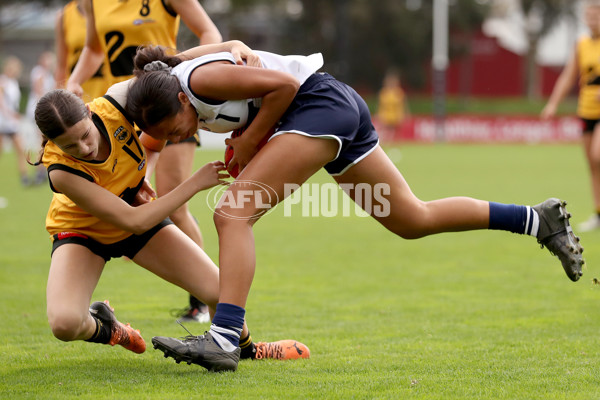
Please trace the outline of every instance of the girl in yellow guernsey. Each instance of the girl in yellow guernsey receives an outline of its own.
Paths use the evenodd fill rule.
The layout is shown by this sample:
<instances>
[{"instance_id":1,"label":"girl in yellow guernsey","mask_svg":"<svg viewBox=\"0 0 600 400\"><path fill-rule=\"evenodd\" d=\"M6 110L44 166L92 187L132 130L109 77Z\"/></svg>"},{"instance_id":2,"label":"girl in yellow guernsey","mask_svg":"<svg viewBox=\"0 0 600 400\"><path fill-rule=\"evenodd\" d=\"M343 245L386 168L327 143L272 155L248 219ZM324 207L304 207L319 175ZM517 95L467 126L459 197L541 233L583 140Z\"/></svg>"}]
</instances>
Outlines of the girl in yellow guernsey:
<instances>
[{"instance_id":1,"label":"girl in yellow guernsey","mask_svg":"<svg viewBox=\"0 0 600 400\"><path fill-rule=\"evenodd\" d=\"M541 112L541 119L551 119L556 113L558 105L571 89L579 76L579 91L577 115L582 121L583 127L583 145L590 172L592 190L595 209L595 213L586 221L579 225L578 229L584 232L600 228L600 124L597 124L600 120L600 0L586 0L584 8L585 22L589 30L589 36L584 36L578 41L574 52L558 78L547 104Z\"/></svg>"},{"instance_id":2,"label":"girl in yellow guernsey","mask_svg":"<svg viewBox=\"0 0 600 400\"><path fill-rule=\"evenodd\" d=\"M85 19L86 42L78 62L67 84L67 88L80 96L83 92L81 85L88 80L103 61L105 66L104 72L111 85L133 77L133 57L139 45L156 44L175 49L180 20L196 35L201 45L218 43L222 41L222 37L215 25L197 0L79 0L79 4L84 11ZM155 187L159 197L169 192L192 174L194 155L199 143L199 137L196 135L177 144L167 143L167 147L163 150L155 168ZM198 244L203 245L202 234L195 219L188 209L186 203L169 215L172 221ZM193 296L189 296L189 307L182 310L173 310L180 319L186 321L209 322L208 308Z\"/></svg>"},{"instance_id":3,"label":"girl in yellow guernsey","mask_svg":"<svg viewBox=\"0 0 600 400\"><path fill-rule=\"evenodd\" d=\"M73 0L67 4L58 12L55 27L55 41L56 61L55 78L58 88L64 87L74 68L85 45L86 35L86 20L79 0ZM101 64L94 74L87 80L81 84L83 92L83 99L87 101L104 95L111 84L109 78L104 70L104 64Z\"/></svg>"},{"instance_id":4,"label":"girl in yellow guernsey","mask_svg":"<svg viewBox=\"0 0 600 400\"><path fill-rule=\"evenodd\" d=\"M199 191L224 183L227 176L223 162L217 161L207 164L171 192L153 201L154 192L145 179L147 158L144 148L124 110L128 81L110 87L106 95L86 105L73 93L60 89L49 92L40 99L35 110L35 119L46 140L41 161L47 167L51 188L55 192L45 222L53 241L51 263L47 287L47 314L53 334L62 341L83 340L114 345L119 344L136 353L144 353L146 345L139 332L117 320L108 302L95 302L90 306L91 298L106 262L113 257L127 256L137 264L203 300L214 310L219 297L218 269L199 246L167 219L169 214ZM253 343L245 325L238 335L248 346L236 351L237 356L248 358L275 358L282 359L307 358L310 352L303 344L293 341L282 341L271 343ZM210 370L234 369L238 362L216 352L210 364ZM180 361L195 361L184 356Z\"/></svg>"}]
</instances>

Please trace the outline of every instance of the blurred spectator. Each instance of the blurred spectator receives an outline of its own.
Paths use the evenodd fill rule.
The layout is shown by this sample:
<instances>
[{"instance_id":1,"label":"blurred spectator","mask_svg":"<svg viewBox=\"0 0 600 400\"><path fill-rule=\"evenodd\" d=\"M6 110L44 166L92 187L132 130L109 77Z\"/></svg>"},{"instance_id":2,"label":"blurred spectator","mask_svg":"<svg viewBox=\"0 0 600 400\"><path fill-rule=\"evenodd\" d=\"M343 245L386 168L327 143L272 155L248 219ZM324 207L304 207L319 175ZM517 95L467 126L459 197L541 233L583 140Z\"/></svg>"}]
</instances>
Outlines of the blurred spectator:
<instances>
[{"instance_id":1,"label":"blurred spectator","mask_svg":"<svg viewBox=\"0 0 600 400\"><path fill-rule=\"evenodd\" d=\"M55 81L53 76L54 56L52 52L46 51L39 56L37 65L32 69L30 76L30 91L27 106L27 116L30 121L35 121L34 114L35 108L37 103L42 96L49 91L55 88ZM47 173L45 167L40 164L37 168L34 184L43 184L47 179ZM36 134L41 143L41 133L34 122Z\"/></svg>"},{"instance_id":2,"label":"blurred spectator","mask_svg":"<svg viewBox=\"0 0 600 400\"><path fill-rule=\"evenodd\" d=\"M66 83L77 63L86 41L86 20L80 0L72 0L59 11L56 18L55 35L56 66L55 73L55 78L57 87L64 88ZM84 93L83 97L84 101L88 102L95 98L103 96L111 84L104 70L105 63L102 63L93 76L81 84Z\"/></svg>"},{"instance_id":3,"label":"blurred spectator","mask_svg":"<svg viewBox=\"0 0 600 400\"><path fill-rule=\"evenodd\" d=\"M378 131L382 141L393 141L398 130L409 115L408 107L406 99L405 93L401 86L399 73L394 69L390 69L386 74L384 78L383 85L379 92L378 99L378 106L377 117L380 124Z\"/></svg>"},{"instance_id":4,"label":"blurred spectator","mask_svg":"<svg viewBox=\"0 0 600 400\"><path fill-rule=\"evenodd\" d=\"M22 71L22 64L20 60L14 56L10 56L5 60L0 79L0 153L2 152L4 138L11 139L17 162L17 166L21 181L24 186L29 185L29 180L27 172L27 165L25 157L23 144L19 132L21 115L19 111L21 95L18 80Z\"/></svg>"},{"instance_id":5,"label":"blurred spectator","mask_svg":"<svg viewBox=\"0 0 600 400\"><path fill-rule=\"evenodd\" d=\"M35 107L39 99L47 92L55 88L55 81L53 75L54 56L52 52L45 51L39 56L37 65L31 70L30 79L31 88L27 105L27 115L34 121L34 115Z\"/></svg>"},{"instance_id":6,"label":"blurred spectator","mask_svg":"<svg viewBox=\"0 0 600 400\"><path fill-rule=\"evenodd\" d=\"M571 56L556 82L548 102L541 112L541 118L545 120L555 116L559 104L570 91L579 77L579 91L577 115L582 121L583 130L582 141L590 172L595 212L588 220L579 225L578 229L583 232L600 228L600 124L597 124L600 120L600 0L586 0L584 7L584 18L590 34L579 39Z\"/></svg>"}]
</instances>

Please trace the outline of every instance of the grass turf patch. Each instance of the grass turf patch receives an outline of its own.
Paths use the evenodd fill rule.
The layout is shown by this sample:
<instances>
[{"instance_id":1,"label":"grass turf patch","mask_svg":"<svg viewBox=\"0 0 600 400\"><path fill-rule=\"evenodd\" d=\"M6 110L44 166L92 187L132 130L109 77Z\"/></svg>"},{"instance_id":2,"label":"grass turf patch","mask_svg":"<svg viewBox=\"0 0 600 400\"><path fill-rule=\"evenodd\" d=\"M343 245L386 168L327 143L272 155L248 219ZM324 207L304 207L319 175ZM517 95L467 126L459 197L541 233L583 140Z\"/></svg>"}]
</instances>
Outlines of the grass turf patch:
<instances>
[{"instance_id":1,"label":"grass turf patch","mask_svg":"<svg viewBox=\"0 0 600 400\"><path fill-rule=\"evenodd\" d=\"M493 231L442 234L413 241L400 240L371 219L358 217L303 217L294 205L292 217L285 217L282 204L255 226L258 268L247 306L249 327L256 342L293 338L310 346L312 358L295 362L243 361L236 373L212 374L197 366L178 365L150 348L141 356L116 348L80 342L64 343L53 338L45 317L45 287L51 246L43 225L51 194L48 187L20 188L12 153L1 158L0 196L8 198L8 207L0 210L3 234L0 240L0 358L0 398L151 398L281 398L550 399L587 399L600 397L596 378L600 359L597 349L599 287L590 281L597 273L599 232L581 234L587 266L580 282L570 283L558 261L538 246L534 238ZM509 203L534 205L553 195L568 200L574 224L584 221L592 210L588 174L579 145L408 145L387 148L417 196L424 200L463 195ZM185 336L168 311L186 305L187 294L133 264L119 259L109 262L92 299L110 299L118 318L140 329L147 342L155 335ZM191 212L198 218L210 257L218 259L217 238L204 192L190 201ZM222 157L222 152L201 150L196 155L196 166ZM308 183L333 182L325 173L320 173ZM209 324L187 324L194 333L201 334Z\"/></svg>"}]
</instances>

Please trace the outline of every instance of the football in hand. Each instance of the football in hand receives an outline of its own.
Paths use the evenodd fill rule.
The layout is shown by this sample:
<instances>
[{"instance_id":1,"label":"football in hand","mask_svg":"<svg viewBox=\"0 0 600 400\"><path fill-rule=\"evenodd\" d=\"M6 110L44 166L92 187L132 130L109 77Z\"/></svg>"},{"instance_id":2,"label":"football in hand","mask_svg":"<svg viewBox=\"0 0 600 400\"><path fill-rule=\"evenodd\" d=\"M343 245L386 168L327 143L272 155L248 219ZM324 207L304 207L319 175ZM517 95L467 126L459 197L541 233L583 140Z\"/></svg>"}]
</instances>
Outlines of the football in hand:
<instances>
[{"instance_id":1,"label":"football in hand","mask_svg":"<svg viewBox=\"0 0 600 400\"><path fill-rule=\"evenodd\" d=\"M228 167L230 162L233 157L234 153L233 147L231 145L227 145L224 156L224 162L226 167ZM269 132L261 141L258 146L259 150L267 143L269 139L275 131L273 127ZM244 132L246 128L240 128L233 131L230 138L235 138L241 136ZM239 174L239 168L237 164L233 169L229 172L232 177L237 178Z\"/></svg>"}]
</instances>

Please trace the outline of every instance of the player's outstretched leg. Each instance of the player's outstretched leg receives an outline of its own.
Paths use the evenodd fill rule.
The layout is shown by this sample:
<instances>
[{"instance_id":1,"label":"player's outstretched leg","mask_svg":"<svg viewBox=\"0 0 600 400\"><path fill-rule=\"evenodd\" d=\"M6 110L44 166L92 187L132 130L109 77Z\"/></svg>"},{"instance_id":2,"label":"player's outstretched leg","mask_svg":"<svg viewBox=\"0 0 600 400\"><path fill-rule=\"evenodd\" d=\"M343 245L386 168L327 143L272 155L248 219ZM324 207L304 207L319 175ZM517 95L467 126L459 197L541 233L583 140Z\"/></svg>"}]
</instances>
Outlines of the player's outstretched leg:
<instances>
[{"instance_id":1,"label":"player's outstretched leg","mask_svg":"<svg viewBox=\"0 0 600 400\"><path fill-rule=\"evenodd\" d=\"M551 253L559 258L568 277L573 281L577 281L582 276L582 267L584 263L582 256L583 249L579 242L579 238L575 235L569 222L571 214L566 211L566 202L555 198L550 198L542 203L532 207L539 214L539 227L537 238L542 247L546 247Z\"/></svg>"},{"instance_id":2,"label":"player's outstretched leg","mask_svg":"<svg viewBox=\"0 0 600 400\"><path fill-rule=\"evenodd\" d=\"M208 331L204 335L196 336L188 336L182 340L168 337L153 337L152 341L154 348L163 351L165 357L173 357L177 363L183 361L189 364L193 363L201 366L213 372L230 371L236 371L240 355L240 349L238 346L233 352L228 352L222 349L214 340Z\"/></svg>"},{"instance_id":3,"label":"player's outstretched leg","mask_svg":"<svg viewBox=\"0 0 600 400\"><path fill-rule=\"evenodd\" d=\"M118 321L114 314L114 309L109 305L108 300L104 302L94 302L89 309L90 313L102 324L109 327L111 332L111 336L108 344L114 346L118 344L129 350L139 354L143 353L147 347L144 340L141 336L139 330L135 330L128 324L125 325Z\"/></svg>"}]
</instances>

